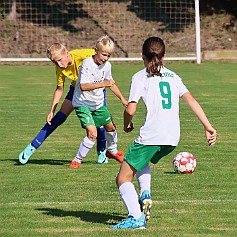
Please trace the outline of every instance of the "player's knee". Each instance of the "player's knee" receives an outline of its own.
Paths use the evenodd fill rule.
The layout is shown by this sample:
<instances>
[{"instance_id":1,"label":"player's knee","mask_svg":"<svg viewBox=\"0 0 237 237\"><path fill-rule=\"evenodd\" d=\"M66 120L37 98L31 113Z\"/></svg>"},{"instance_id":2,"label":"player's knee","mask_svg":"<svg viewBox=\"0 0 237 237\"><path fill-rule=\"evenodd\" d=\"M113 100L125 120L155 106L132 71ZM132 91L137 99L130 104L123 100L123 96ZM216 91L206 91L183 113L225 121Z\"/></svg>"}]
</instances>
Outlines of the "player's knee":
<instances>
[{"instance_id":1,"label":"player's knee","mask_svg":"<svg viewBox=\"0 0 237 237\"><path fill-rule=\"evenodd\" d=\"M92 141L95 142L97 137L97 132L93 132L89 133L89 134L88 138Z\"/></svg>"},{"instance_id":2,"label":"player's knee","mask_svg":"<svg viewBox=\"0 0 237 237\"><path fill-rule=\"evenodd\" d=\"M126 178L125 180L124 178L119 172L116 178L116 183L117 187L119 187L124 183L126 182Z\"/></svg>"},{"instance_id":3,"label":"player's knee","mask_svg":"<svg viewBox=\"0 0 237 237\"><path fill-rule=\"evenodd\" d=\"M66 120L67 119L67 115L60 111L54 116L53 120L55 120L55 122L59 125L63 124Z\"/></svg>"},{"instance_id":4,"label":"player's knee","mask_svg":"<svg viewBox=\"0 0 237 237\"><path fill-rule=\"evenodd\" d=\"M114 122L112 121L113 126L114 130L116 130L116 126Z\"/></svg>"},{"instance_id":5,"label":"player's knee","mask_svg":"<svg viewBox=\"0 0 237 237\"><path fill-rule=\"evenodd\" d=\"M105 130L108 132L114 132L116 129L116 127L114 123L112 122L110 123L105 126Z\"/></svg>"}]
</instances>

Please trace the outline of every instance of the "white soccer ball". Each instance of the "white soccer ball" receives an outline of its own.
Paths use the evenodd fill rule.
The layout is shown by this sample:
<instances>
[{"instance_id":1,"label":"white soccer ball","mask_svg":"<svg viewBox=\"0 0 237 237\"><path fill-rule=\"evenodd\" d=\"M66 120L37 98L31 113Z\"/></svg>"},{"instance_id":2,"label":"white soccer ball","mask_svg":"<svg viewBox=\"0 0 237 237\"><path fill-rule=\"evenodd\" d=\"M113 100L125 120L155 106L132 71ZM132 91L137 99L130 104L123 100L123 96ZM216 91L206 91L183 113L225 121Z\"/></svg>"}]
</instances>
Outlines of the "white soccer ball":
<instances>
[{"instance_id":1,"label":"white soccer ball","mask_svg":"<svg viewBox=\"0 0 237 237\"><path fill-rule=\"evenodd\" d=\"M189 174L193 173L196 168L196 159L194 155L189 152L179 152L173 159L173 167L175 172L178 173L185 174Z\"/></svg>"}]
</instances>

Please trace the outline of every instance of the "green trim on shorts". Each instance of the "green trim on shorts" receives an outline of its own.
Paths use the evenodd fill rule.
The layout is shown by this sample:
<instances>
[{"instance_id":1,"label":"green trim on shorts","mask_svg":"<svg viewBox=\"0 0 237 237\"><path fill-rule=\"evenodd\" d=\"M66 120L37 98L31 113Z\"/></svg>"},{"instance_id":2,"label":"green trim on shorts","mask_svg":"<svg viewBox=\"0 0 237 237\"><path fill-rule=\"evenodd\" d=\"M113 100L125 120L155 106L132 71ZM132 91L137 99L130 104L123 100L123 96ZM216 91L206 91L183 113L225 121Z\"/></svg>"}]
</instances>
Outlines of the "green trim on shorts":
<instances>
[{"instance_id":1,"label":"green trim on shorts","mask_svg":"<svg viewBox=\"0 0 237 237\"><path fill-rule=\"evenodd\" d=\"M145 166L150 162L154 164L158 163L161 158L167 155L172 152L175 148L175 146L165 145L146 145L137 143L134 141L130 146L123 159L138 171L142 171Z\"/></svg>"},{"instance_id":2,"label":"green trim on shorts","mask_svg":"<svg viewBox=\"0 0 237 237\"><path fill-rule=\"evenodd\" d=\"M85 128L90 125L93 125L99 128L102 126L109 124L111 121L112 123L112 117L106 106L103 106L96 110L92 110L89 108L85 106L79 106L81 107L74 108L77 116L79 119L81 123L82 128Z\"/></svg>"}]
</instances>

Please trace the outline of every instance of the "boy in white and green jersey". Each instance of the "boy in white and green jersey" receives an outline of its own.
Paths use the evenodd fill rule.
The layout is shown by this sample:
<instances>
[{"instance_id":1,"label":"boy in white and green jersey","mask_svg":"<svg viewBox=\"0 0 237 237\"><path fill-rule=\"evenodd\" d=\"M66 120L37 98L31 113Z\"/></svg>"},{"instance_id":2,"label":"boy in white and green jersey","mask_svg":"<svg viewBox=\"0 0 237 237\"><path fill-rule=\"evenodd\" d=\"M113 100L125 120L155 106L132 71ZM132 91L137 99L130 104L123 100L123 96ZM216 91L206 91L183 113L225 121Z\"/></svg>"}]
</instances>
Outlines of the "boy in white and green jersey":
<instances>
[{"instance_id":1,"label":"boy in white and green jersey","mask_svg":"<svg viewBox=\"0 0 237 237\"><path fill-rule=\"evenodd\" d=\"M108 147L106 152L106 156L114 159L121 163L123 160L123 152L118 152L117 145L117 132L110 113L103 102L103 88L108 87L121 101L124 106L127 106L127 101L123 96L112 77L111 66L109 59L114 50L114 42L107 36L103 36L96 42L95 53L96 54L84 60L80 69L79 79L76 84L75 90L72 103L76 113L80 121L82 127L86 129L86 135L81 144L75 157L68 167L75 167L80 166L81 162L93 146L97 137L97 128L104 126L106 133L106 139Z\"/></svg>"}]
</instances>

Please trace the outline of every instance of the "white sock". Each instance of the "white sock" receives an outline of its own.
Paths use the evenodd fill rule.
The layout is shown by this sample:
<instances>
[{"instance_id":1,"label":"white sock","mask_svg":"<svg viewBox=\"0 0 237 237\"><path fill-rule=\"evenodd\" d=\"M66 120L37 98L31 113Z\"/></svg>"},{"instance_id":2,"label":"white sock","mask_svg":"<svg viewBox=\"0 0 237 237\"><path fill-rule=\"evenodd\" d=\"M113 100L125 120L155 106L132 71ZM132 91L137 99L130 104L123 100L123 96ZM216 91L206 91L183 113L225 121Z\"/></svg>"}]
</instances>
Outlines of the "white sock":
<instances>
[{"instance_id":1,"label":"white sock","mask_svg":"<svg viewBox=\"0 0 237 237\"><path fill-rule=\"evenodd\" d=\"M106 138L108 150L111 154L116 154L118 152L117 147L118 138L117 137L117 132L116 130L112 132L107 132L106 130L105 136L106 134Z\"/></svg>"},{"instance_id":2,"label":"white sock","mask_svg":"<svg viewBox=\"0 0 237 237\"><path fill-rule=\"evenodd\" d=\"M73 161L75 161L79 163L81 163L84 157L86 157L87 154L92 147L96 143L92 141L86 136L81 143L77 152L76 156Z\"/></svg>"},{"instance_id":3,"label":"white sock","mask_svg":"<svg viewBox=\"0 0 237 237\"><path fill-rule=\"evenodd\" d=\"M150 193L151 189L151 172L149 164L147 164L143 169L142 171L137 171L136 173L136 177L138 182L140 193L140 197L141 195L142 194L144 190L148 190Z\"/></svg>"},{"instance_id":4,"label":"white sock","mask_svg":"<svg viewBox=\"0 0 237 237\"><path fill-rule=\"evenodd\" d=\"M142 213L140 209L140 205L139 205L137 193L134 186L131 182L124 182L119 188L119 193L124 204L130 216L131 214L135 219L139 219L141 217Z\"/></svg>"}]
</instances>

